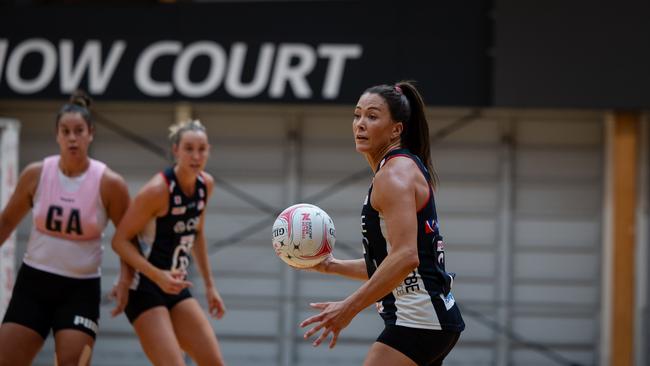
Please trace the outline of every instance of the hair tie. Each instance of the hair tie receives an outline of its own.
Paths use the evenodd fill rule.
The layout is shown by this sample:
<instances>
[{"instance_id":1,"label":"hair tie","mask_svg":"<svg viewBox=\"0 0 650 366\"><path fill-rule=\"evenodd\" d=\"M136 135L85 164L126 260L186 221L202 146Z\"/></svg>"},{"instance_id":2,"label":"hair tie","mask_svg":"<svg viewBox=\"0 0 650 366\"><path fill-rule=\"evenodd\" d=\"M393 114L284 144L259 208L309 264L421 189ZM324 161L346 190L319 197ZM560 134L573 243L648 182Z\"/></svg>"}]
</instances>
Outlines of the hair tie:
<instances>
[{"instance_id":1,"label":"hair tie","mask_svg":"<svg viewBox=\"0 0 650 366\"><path fill-rule=\"evenodd\" d=\"M402 94L403 94L401 87L397 85L395 85L394 88L397 92L397 93Z\"/></svg>"}]
</instances>

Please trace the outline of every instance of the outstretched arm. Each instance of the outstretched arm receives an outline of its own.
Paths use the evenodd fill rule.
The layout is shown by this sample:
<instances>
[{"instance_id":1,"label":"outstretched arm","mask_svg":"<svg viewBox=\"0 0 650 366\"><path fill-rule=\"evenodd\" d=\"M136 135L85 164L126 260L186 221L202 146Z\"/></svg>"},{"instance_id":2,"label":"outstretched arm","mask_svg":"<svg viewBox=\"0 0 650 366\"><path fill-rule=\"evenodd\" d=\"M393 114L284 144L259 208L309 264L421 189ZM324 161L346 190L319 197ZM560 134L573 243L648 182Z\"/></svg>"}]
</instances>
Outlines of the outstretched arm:
<instances>
[{"instance_id":1,"label":"outstretched arm","mask_svg":"<svg viewBox=\"0 0 650 366\"><path fill-rule=\"evenodd\" d=\"M16 187L5 208L0 215L0 247L10 235L30 209L32 207L33 197L36 191L40 177L42 166L42 162L37 162L29 165L24 169L19 178Z\"/></svg>"}]
</instances>

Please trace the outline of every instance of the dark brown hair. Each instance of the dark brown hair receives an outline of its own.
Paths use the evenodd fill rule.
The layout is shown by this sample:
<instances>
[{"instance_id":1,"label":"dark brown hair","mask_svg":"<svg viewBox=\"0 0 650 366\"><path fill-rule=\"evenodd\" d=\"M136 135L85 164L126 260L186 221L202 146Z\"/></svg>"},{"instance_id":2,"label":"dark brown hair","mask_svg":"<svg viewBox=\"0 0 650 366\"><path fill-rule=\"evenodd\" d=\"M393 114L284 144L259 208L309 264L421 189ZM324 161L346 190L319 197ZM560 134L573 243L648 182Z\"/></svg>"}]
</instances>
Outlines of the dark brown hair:
<instances>
[{"instance_id":1,"label":"dark brown hair","mask_svg":"<svg viewBox=\"0 0 650 366\"><path fill-rule=\"evenodd\" d=\"M401 81L393 85L384 84L371 87L365 90L364 93L376 94L382 97L386 101L392 119L397 122L402 122L404 127L400 137L401 141L402 147L406 148L420 159L429 172L430 177L429 182L435 188L438 184L438 177L431 160L430 151L429 131L424 109L425 107L422 96L412 82L408 81Z\"/></svg>"},{"instance_id":2,"label":"dark brown hair","mask_svg":"<svg viewBox=\"0 0 650 366\"><path fill-rule=\"evenodd\" d=\"M76 90L70 97L68 103L64 104L59 111L56 117L56 125L58 128L58 124L62 116L67 113L79 113L85 121L89 129L92 130L93 124L90 109L92 103L92 99L82 90Z\"/></svg>"}]
</instances>

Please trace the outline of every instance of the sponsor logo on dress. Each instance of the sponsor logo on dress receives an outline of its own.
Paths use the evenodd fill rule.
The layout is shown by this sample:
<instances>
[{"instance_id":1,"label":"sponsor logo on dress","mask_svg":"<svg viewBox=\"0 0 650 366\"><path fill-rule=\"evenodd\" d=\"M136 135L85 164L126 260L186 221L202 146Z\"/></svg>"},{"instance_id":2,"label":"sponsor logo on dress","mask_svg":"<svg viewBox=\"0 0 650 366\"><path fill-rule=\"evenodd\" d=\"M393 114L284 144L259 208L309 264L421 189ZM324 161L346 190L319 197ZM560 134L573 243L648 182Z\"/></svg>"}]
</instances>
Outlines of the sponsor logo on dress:
<instances>
[{"instance_id":1,"label":"sponsor logo on dress","mask_svg":"<svg viewBox=\"0 0 650 366\"><path fill-rule=\"evenodd\" d=\"M171 211L171 214L174 215L180 215L184 214L187 210L186 206L179 206L177 207L173 207Z\"/></svg>"},{"instance_id":2,"label":"sponsor logo on dress","mask_svg":"<svg viewBox=\"0 0 650 366\"><path fill-rule=\"evenodd\" d=\"M191 231L196 229L198 224L198 217L188 219L185 223L185 221L177 221L173 229L175 233L180 234L184 233L187 231Z\"/></svg>"},{"instance_id":3,"label":"sponsor logo on dress","mask_svg":"<svg viewBox=\"0 0 650 366\"><path fill-rule=\"evenodd\" d=\"M76 315L74 318L73 324L76 325L81 325L88 329L92 330L96 334L98 330L98 325L93 321L87 318L80 316Z\"/></svg>"},{"instance_id":4,"label":"sponsor logo on dress","mask_svg":"<svg viewBox=\"0 0 650 366\"><path fill-rule=\"evenodd\" d=\"M174 204L176 205L180 205L182 202L182 200L180 196L179 195L175 195L173 199L174 200Z\"/></svg>"},{"instance_id":5,"label":"sponsor logo on dress","mask_svg":"<svg viewBox=\"0 0 650 366\"><path fill-rule=\"evenodd\" d=\"M203 200L200 200L198 203L197 209L200 211L201 210L205 207L205 204Z\"/></svg>"},{"instance_id":6,"label":"sponsor logo on dress","mask_svg":"<svg viewBox=\"0 0 650 366\"><path fill-rule=\"evenodd\" d=\"M452 293L450 292L446 297L442 294L440 294L440 297L443 301L445 305L446 310L450 310L453 307L455 303L455 299Z\"/></svg>"},{"instance_id":7,"label":"sponsor logo on dress","mask_svg":"<svg viewBox=\"0 0 650 366\"><path fill-rule=\"evenodd\" d=\"M394 296L401 297L407 295L411 293L419 292L421 287L420 286L420 279L419 281L420 276L417 272L417 270L413 270L411 274L404 279L403 284L401 284L396 288L394 292Z\"/></svg>"},{"instance_id":8,"label":"sponsor logo on dress","mask_svg":"<svg viewBox=\"0 0 650 366\"><path fill-rule=\"evenodd\" d=\"M444 247L444 242L442 240L438 240L437 243L437 251L444 251L445 245Z\"/></svg>"}]
</instances>

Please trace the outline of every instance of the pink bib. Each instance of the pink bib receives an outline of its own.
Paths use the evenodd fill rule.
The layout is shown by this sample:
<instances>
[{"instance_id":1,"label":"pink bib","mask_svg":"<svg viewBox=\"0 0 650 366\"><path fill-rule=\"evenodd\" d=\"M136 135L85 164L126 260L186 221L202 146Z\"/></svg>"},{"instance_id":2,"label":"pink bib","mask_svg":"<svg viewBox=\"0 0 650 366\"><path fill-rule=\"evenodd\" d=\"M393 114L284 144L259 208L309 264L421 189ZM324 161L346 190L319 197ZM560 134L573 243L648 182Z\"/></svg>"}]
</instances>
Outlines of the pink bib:
<instances>
[{"instance_id":1,"label":"pink bib","mask_svg":"<svg viewBox=\"0 0 650 366\"><path fill-rule=\"evenodd\" d=\"M91 159L89 167L81 176L72 178L64 176L58 167L60 155L47 157L44 161L38 188L38 199L33 207L34 227L44 234L70 240L90 240L100 238L106 222L98 223L98 200L100 200L100 181L106 167L104 163Z\"/></svg>"}]
</instances>

